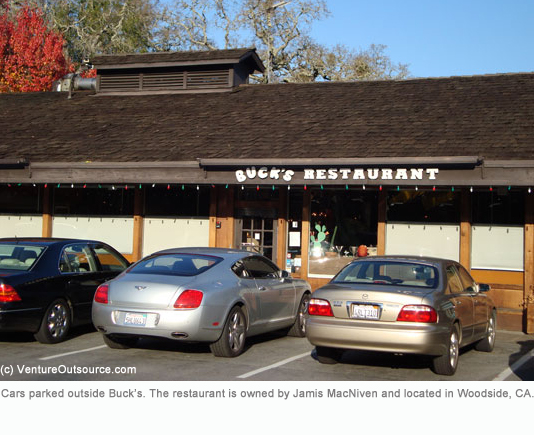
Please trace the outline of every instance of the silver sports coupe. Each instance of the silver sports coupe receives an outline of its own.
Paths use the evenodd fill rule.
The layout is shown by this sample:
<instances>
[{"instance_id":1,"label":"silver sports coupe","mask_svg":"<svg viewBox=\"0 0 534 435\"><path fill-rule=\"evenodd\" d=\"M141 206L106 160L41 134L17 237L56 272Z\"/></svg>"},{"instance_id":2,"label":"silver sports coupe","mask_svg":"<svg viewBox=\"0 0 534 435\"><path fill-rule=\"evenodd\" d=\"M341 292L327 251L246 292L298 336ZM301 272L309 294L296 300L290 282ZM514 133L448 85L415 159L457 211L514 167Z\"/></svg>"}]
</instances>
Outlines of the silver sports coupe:
<instances>
[{"instance_id":1,"label":"silver sports coupe","mask_svg":"<svg viewBox=\"0 0 534 435\"><path fill-rule=\"evenodd\" d=\"M235 357L244 351L246 337L275 330L287 328L290 335L305 337L305 315L311 291L310 286L306 281L294 278L263 256L246 251L215 248L178 248L157 252L137 262L116 278L98 287L93 301L92 316L94 325L103 335L105 343L112 348L126 348L136 344L138 338L145 336L161 337L184 342L208 342L214 356Z\"/></svg>"},{"instance_id":2,"label":"silver sports coupe","mask_svg":"<svg viewBox=\"0 0 534 435\"><path fill-rule=\"evenodd\" d=\"M384 256L360 258L350 263L333 278L330 283L314 292L309 304L306 328L308 341L315 346L317 359L322 363L336 363L345 349L352 349L428 355L433 356L433 369L437 374L454 375L458 364L459 348L474 342L477 350L491 352L494 346L496 329L496 307L488 295L489 285L477 284L463 266L453 261L441 259L418 257Z\"/></svg>"}]
</instances>

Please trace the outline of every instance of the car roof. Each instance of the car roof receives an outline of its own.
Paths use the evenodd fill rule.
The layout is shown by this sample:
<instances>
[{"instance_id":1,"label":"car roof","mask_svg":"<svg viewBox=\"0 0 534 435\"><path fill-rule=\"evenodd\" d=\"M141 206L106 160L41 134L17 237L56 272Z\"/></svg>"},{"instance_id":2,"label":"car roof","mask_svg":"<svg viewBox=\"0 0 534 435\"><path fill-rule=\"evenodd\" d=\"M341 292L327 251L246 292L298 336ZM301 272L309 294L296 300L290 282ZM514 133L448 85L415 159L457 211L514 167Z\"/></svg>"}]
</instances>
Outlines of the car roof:
<instances>
[{"instance_id":1,"label":"car roof","mask_svg":"<svg viewBox=\"0 0 534 435\"><path fill-rule=\"evenodd\" d=\"M383 255L381 256L373 256L359 257L354 260L363 261L367 261L380 260L387 261L410 262L424 264L441 265L451 263L457 263L456 261L449 259L427 256L405 255Z\"/></svg>"},{"instance_id":2,"label":"car roof","mask_svg":"<svg viewBox=\"0 0 534 435\"><path fill-rule=\"evenodd\" d=\"M17 243L29 245L42 246L60 245L64 245L72 243L104 243L102 242L93 240L79 239L53 238L27 237L15 237L11 238L0 238L0 244L10 244Z\"/></svg>"},{"instance_id":3,"label":"car roof","mask_svg":"<svg viewBox=\"0 0 534 435\"><path fill-rule=\"evenodd\" d=\"M246 256L257 255L261 255L250 251L228 248L199 247L183 247L181 248L174 248L162 250L155 252L150 255L159 254L170 254L174 253L191 254L209 255L222 257L227 258L241 258Z\"/></svg>"}]
</instances>

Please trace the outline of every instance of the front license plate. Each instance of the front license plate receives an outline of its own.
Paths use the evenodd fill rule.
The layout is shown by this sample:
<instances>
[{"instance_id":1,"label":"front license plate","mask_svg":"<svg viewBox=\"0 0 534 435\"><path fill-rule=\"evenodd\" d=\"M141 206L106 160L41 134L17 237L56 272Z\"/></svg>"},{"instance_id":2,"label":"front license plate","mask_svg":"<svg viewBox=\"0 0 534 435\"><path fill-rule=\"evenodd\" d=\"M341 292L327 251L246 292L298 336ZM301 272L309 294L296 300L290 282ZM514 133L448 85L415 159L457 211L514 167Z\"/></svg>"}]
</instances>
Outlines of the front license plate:
<instances>
[{"instance_id":1,"label":"front license plate","mask_svg":"<svg viewBox=\"0 0 534 435\"><path fill-rule=\"evenodd\" d=\"M127 313L125 314L124 323L125 325L142 326L146 326L147 319L147 315L146 314L138 313Z\"/></svg>"},{"instance_id":2,"label":"front license plate","mask_svg":"<svg viewBox=\"0 0 534 435\"><path fill-rule=\"evenodd\" d=\"M352 304L352 313L351 317L356 319L379 320L380 316L380 305L364 304Z\"/></svg>"}]
</instances>

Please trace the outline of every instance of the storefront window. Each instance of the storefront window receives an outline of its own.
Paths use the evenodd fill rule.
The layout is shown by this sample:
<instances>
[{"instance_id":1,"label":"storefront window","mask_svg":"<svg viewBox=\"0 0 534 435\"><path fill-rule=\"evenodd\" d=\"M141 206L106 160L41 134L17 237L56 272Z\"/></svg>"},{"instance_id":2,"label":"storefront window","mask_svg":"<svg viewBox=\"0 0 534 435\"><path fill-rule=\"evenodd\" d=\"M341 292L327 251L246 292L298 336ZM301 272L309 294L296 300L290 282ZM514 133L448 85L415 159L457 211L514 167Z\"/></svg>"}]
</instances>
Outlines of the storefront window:
<instances>
[{"instance_id":1,"label":"storefront window","mask_svg":"<svg viewBox=\"0 0 534 435\"><path fill-rule=\"evenodd\" d=\"M417 190L394 190L388 192L386 236L385 251L386 255L405 255L428 256L459 260L461 207L460 192L451 189L433 190Z\"/></svg>"},{"instance_id":2,"label":"storefront window","mask_svg":"<svg viewBox=\"0 0 534 435\"><path fill-rule=\"evenodd\" d=\"M517 190L509 190L506 188L498 188L491 191L480 192L476 191L472 193L472 222L476 224L516 225L523 225L525 212L524 205L524 192Z\"/></svg>"},{"instance_id":3,"label":"storefront window","mask_svg":"<svg viewBox=\"0 0 534 435\"><path fill-rule=\"evenodd\" d=\"M115 188L106 186L99 188L79 188L63 187L54 189L54 214L64 216L133 216L134 193L134 189Z\"/></svg>"},{"instance_id":4,"label":"storefront window","mask_svg":"<svg viewBox=\"0 0 534 435\"><path fill-rule=\"evenodd\" d=\"M359 255L371 255L376 254L377 231L377 192L370 192L341 189L312 190L310 232L310 250L309 275L332 276L355 257Z\"/></svg>"},{"instance_id":5,"label":"storefront window","mask_svg":"<svg viewBox=\"0 0 534 435\"><path fill-rule=\"evenodd\" d=\"M42 214L41 188L37 186L30 186L24 185L20 186L14 184L8 185L0 186L0 214Z\"/></svg>"},{"instance_id":6,"label":"storefront window","mask_svg":"<svg viewBox=\"0 0 534 435\"><path fill-rule=\"evenodd\" d=\"M146 191L145 202L145 216L164 216L171 217L175 216L188 217L209 217L210 191L210 187L204 186L197 187L193 186L175 187L169 188L166 186L157 186L153 187L148 187Z\"/></svg>"},{"instance_id":7,"label":"storefront window","mask_svg":"<svg viewBox=\"0 0 534 435\"><path fill-rule=\"evenodd\" d=\"M433 223L460 223L460 194L451 190L439 190L435 191L417 190L401 190L389 192L388 199L387 222L394 222Z\"/></svg>"},{"instance_id":8,"label":"storefront window","mask_svg":"<svg viewBox=\"0 0 534 435\"><path fill-rule=\"evenodd\" d=\"M524 191L505 188L496 188L491 191L475 191L471 194L472 202L472 225L471 268L476 269L482 269L520 271L524 270L524 228L525 214Z\"/></svg>"}]
</instances>

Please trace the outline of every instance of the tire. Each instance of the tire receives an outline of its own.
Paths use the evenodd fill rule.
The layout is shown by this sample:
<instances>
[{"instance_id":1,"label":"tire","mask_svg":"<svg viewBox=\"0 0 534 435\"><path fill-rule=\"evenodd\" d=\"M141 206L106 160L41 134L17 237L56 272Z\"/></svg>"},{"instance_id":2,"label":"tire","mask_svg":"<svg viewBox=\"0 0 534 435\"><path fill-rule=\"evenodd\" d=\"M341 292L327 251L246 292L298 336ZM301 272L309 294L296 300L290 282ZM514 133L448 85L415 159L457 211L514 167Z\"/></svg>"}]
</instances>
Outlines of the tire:
<instances>
[{"instance_id":1,"label":"tire","mask_svg":"<svg viewBox=\"0 0 534 435\"><path fill-rule=\"evenodd\" d=\"M316 346L316 356L317 360L322 364L337 364L341 358L343 352L341 349L325 347L321 346Z\"/></svg>"},{"instance_id":2,"label":"tire","mask_svg":"<svg viewBox=\"0 0 534 435\"><path fill-rule=\"evenodd\" d=\"M296 318L294 323L288 332L288 336L299 337L306 337L306 324L305 320L306 320L305 316L307 312L308 304L310 300L310 294L305 294L302 298L299 305Z\"/></svg>"},{"instance_id":3,"label":"tire","mask_svg":"<svg viewBox=\"0 0 534 435\"><path fill-rule=\"evenodd\" d=\"M235 357L239 355L243 352L245 346L246 332L246 317L241 307L235 305L230 312L225 322L222 333L219 339L210 345L210 349L214 356L221 357Z\"/></svg>"},{"instance_id":4,"label":"tire","mask_svg":"<svg viewBox=\"0 0 534 435\"><path fill-rule=\"evenodd\" d=\"M61 342L65 340L69 332L71 325L71 312L68 303L63 299L58 299L53 301L46 310L40 325L38 332L34 335L35 339L41 343L48 344L53 344Z\"/></svg>"},{"instance_id":5,"label":"tire","mask_svg":"<svg viewBox=\"0 0 534 435\"><path fill-rule=\"evenodd\" d=\"M123 336L125 337L117 336L113 336L105 334L104 333L103 338L104 343L110 348L115 349L128 349L136 344L138 340L138 337L132 336Z\"/></svg>"},{"instance_id":6,"label":"tire","mask_svg":"<svg viewBox=\"0 0 534 435\"><path fill-rule=\"evenodd\" d=\"M443 355L434 358L433 363L433 369L436 374L450 376L454 375L458 366L459 354L459 340L460 334L458 325L454 325L449 335L447 352Z\"/></svg>"},{"instance_id":7,"label":"tire","mask_svg":"<svg viewBox=\"0 0 534 435\"><path fill-rule=\"evenodd\" d=\"M492 352L494 348L496 332L496 313L497 312L493 311L491 316L488 320L487 328L486 332L486 336L475 345L475 349L479 351L486 352Z\"/></svg>"}]
</instances>

